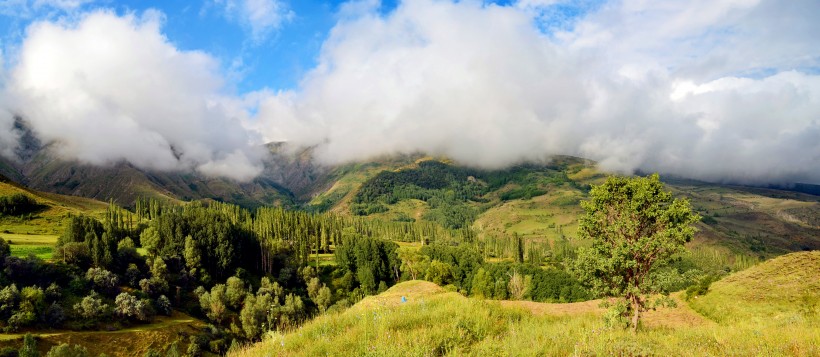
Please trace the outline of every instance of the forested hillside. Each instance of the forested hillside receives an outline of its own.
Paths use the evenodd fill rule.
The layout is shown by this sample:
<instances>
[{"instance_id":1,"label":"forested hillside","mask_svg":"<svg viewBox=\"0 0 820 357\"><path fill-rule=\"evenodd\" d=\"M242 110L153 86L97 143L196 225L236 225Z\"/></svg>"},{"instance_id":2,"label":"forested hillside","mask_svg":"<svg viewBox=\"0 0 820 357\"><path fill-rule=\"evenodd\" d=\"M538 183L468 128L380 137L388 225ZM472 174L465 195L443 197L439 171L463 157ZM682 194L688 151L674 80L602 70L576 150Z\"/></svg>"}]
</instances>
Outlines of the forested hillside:
<instances>
[{"instance_id":1,"label":"forested hillside","mask_svg":"<svg viewBox=\"0 0 820 357\"><path fill-rule=\"evenodd\" d=\"M505 170L489 171L457 166L442 160L406 157L396 161L338 168L324 175L325 183L334 182L326 192L339 190L345 194L325 195L321 205L251 208L210 200L188 202L139 196L129 208L82 199L37 193L19 185L5 184L2 197L3 258L0 276L3 328L11 334L57 328L75 331L128 330L190 315L211 325L178 341L175 348L195 353L224 353L236 344L260 340L270 330L294 329L318 314L344 310L369 295L377 294L402 281L421 278L474 298L544 302L574 302L596 298L596 294L578 280L572 269L578 249L590 243L576 238L579 202L588 196L589 187L604 178L589 161L563 157L545 165L521 165ZM678 197L689 197L704 220L693 243L669 265L655 271L665 293L703 285L783 252L810 249L817 244L816 223L810 219L819 202L814 197L790 192L710 185L685 181L669 185Z\"/></svg>"}]
</instances>

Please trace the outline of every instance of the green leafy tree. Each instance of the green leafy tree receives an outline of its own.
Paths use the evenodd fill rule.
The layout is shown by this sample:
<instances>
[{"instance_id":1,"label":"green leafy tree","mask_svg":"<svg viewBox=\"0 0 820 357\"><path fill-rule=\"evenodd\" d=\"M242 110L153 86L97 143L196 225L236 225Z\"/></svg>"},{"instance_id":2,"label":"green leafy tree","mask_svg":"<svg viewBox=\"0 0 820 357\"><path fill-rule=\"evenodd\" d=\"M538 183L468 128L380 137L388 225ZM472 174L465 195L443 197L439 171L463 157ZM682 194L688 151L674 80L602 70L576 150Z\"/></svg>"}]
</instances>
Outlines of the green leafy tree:
<instances>
[{"instance_id":1,"label":"green leafy tree","mask_svg":"<svg viewBox=\"0 0 820 357\"><path fill-rule=\"evenodd\" d=\"M330 305L332 301L332 294L329 288L323 284L322 288L320 288L316 296L313 300L316 304L321 312L324 313Z\"/></svg>"},{"instance_id":2,"label":"green leafy tree","mask_svg":"<svg viewBox=\"0 0 820 357\"><path fill-rule=\"evenodd\" d=\"M580 203L586 213L580 218L579 237L592 240L592 247L579 250L574 269L579 278L590 286L594 292L602 296L622 297L620 318L626 319L631 315L630 327L636 333L641 313L658 305L663 299L650 304L649 295L665 292L653 277L653 272L678 254L685 251L684 244L692 239L696 229L692 226L701 218L692 212L689 202L684 199L674 199L671 193L665 191L658 174L646 177L610 177L601 185L591 188L589 200Z\"/></svg>"},{"instance_id":3,"label":"green leafy tree","mask_svg":"<svg viewBox=\"0 0 820 357\"><path fill-rule=\"evenodd\" d=\"M425 279L439 285L444 285L450 283L452 280L452 268L449 264L442 262L438 260L433 260L430 264L425 276Z\"/></svg>"},{"instance_id":4,"label":"green leafy tree","mask_svg":"<svg viewBox=\"0 0 820 357\"><path fill-rule=\"evenodd\" d=\"M411 250L399 250L398 254L401 261L401 271L409 275L412 280L418 279L429 267L430 261L428 256L422 254L416 249Z\"/></svg>"},{"instance_id":5,"label":"green leafy tree","mask_svg":"<svg viewBox=\"0 0 820 357\"><path fill-rule=\"evenodd\" d=\"M472 284L472 294L479 297L484 298L492 298L494 291L494 281L492 276L483 268L479 268L473 277Z\"/></svg>"},{"instance_id":6,"label":"green leafy tree","mask_svg":"<svg viewBox=\"0 0 820 357\"><path fill-rule=\"evenodd\" d=\"M226 287L224 284L217 284L212 288L210 292L206 292L200 296L200 304L202 309L206 314L208 318L220 324L227 310L227 305L225 293Z\"/></svg>"},{"instance_id":7,"label":"green leafy tree","mask_svg":"<svg viewBox=\"0 0 820 357\"><path fill-rule=\"evenodd\" d=\"M115 293L119 284L119 280L117 276L113 273L102 268L91 268L86 272L86 277L92 284L95 288L102 292L111 293Z\"/></svg>"},{"instance_id":8,"label":"green leafy tree","mask_svg":"<svg viewBox=\"0 0 820 357\"><path fill-rule=\"evenodd\" d=\"M10 256L10 245L2 238L0 238L0 268L3 265L6 257Z\"/></svg>"},{"instance_id":9,"label":"green leafy tree","mask_svg":"<svg viewBox=\"0 0 820 357\"><path fill-rule=\"evenodd\" d=\"M141 233L140 238L140 242L142 247L146 249L151 256L156 255L160 242L160 235L158 231L153 227L148 227Z\"/></svg>"},{"instance_id":10,"label":"green leafy tree","mask_svg":"<svg viewBox=\"0 0 820 357\"><path fill-rule=\"evenodd\" d=\"M262 277L260 287L257 292L257 295L269 295L272 299L278 303L283 301L284 297L284 289L275 281L271 282L271 280L267 277Z\"/></svg>"},{"instance_id":11,"label":"green leafy tree","mask_svg":"<svg viewBox=\"0 0 820 357\"><path fill-rule=\"evenodd\" d=\"M241 305L245 297L246 292L245 287L243 280L238 277L234 276L229 278L226 283L225 296L229 307L234 309L238 309Z\"/></svg>"},{"instance_id":12,"label":"green leafy tree","mask_svg":"<svg viewBox=\"0 0 820 357\"><path fill-rule=\"evenodd\" d=\"M39 357L40 355L36 347L37 343L33 335L27 333L24 337L22 346L18 352L18 357Z\"/></svg>"},{"instance_id":13,"label":"green leafy tree","mask_svg":"<svg viewBox=\"0 0 820 357\"><path fill-rule=\"evenodd\" d=\"M193 276L196 276L198 271L201 267L201 258L202 256L198 246L197 245L195 240L189 235L185 239L184 248L184 252L183 252L187 268L189 269L189 273Z\"/></svg>"}]
</instances>

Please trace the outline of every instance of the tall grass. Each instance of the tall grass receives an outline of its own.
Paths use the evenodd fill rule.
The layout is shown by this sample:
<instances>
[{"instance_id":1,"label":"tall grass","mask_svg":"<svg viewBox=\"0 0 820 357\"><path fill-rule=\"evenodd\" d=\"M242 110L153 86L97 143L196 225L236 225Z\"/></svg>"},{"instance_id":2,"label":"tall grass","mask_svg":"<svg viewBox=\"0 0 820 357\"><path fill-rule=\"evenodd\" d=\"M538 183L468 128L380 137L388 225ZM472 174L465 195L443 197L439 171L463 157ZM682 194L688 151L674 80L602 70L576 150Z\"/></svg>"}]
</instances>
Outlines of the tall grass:
<instances>
[{"instance_id":1,"label":"tall grass","mask_svg":"<svg viewBox=\"0 0 820 357\"><path fill-rule=\"evenodd\" d=\"M752 320L721 324L702 319L694 325L685 325L673 318L665 320L661 315L659 325L643 327L637 335L619 328L607 327L599 314L580 308L578 313L538 316L520 306L463 297L459 294L424 287L423 282L410 282L397 285L382 296L368 298L344 313L322 316L301 328L286 334L273 333L263 342L232 354L236 356L300 355L365 356L428 356L451 355L500 356L583 356L596 355L743 356L754 355L777 356L820 356L820 327L803 320L777 325L758 324ZM684 306L675 310L679 314L696 314ZM402 293L409 298L407 303L399 303ZM422 286L426 291L417 295L412 292Z\"/></svg>"}]
</instances>

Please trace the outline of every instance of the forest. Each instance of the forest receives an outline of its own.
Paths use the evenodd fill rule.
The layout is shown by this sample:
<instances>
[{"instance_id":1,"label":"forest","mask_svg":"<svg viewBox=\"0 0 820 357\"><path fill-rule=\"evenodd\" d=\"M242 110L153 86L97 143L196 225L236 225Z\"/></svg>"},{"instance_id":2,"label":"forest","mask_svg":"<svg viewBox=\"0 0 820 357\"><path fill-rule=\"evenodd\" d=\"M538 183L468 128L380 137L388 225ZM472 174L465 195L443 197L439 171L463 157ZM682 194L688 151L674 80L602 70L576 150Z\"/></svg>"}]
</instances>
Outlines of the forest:
<instances>
[{"instance_id":1,"label":"forest","mask_svg":"<svg viewBox=\"0 0 820 357\"><path fill-rule=\"evenodd\" d=\"M509 251L521 251L515 262L495 263L486 261L485 242L478 241L471 229L449 229L432 222L387 222L359 217L262 207L252 211L234 205L212 201L171 204L153 199L138 199L132 211L110 203L101 220L87 215L70 216L66 231L59 237L53 259L49 262L34 256L11 256L8 243L0 239L0 327L7 333L50 329L87 330L114 330L152 322L155 316L171 314L174 309L207 321L209 327L188 339L186 353L195 357L203 352L224 353L233 345L258 340L269 330L291 330L318 313L343 310L368 295L379 293L400 281L424 278L468 295L499 299L514 297L543 301L579 301L592 297L560 264L546 269L523 261L523 243Z\"/></svg>"}]
</instances>

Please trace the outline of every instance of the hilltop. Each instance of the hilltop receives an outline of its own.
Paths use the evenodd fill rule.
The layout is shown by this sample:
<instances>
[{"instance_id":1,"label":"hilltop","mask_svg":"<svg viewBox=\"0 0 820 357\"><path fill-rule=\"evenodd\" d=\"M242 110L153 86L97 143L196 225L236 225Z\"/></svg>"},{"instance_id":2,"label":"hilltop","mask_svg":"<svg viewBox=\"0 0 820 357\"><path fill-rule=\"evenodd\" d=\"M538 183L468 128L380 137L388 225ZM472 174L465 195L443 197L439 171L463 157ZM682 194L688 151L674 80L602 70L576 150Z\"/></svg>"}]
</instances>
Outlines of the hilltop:
<instances>
[{"instance_id":1,"label":"hilltop","mask_svg":"<svg viewBox=\"0 0 820 357\"><path fill-rule=\"evenodd\" d=\"M785 355L810 356L820 354L820 328L816 316L792 302L800 301L803 291L817 291L817 265L820 261L820 252L806 252L786 255L714 283L709 292L692 305L696 307L716 301L732 301L739 314L737 319L720 319L716 321L699 314L675 293L678 307L661 309L648 315L642 331L636 336L620 329L606 327L597 301L567 304L552 304L515 301L494 301L468 298L424 281L411 281L398 284L380 295L368 297L344 312L326 314L287 334L271 333L266 340L232 355L239 356L285 355L504 355L719 355ZM756 308L759 303L777 305L780 313L805 317L782 319L778 323L760 324L769 314ZM737 291L759 288L761 284L775 284L790 281L786 289L771 289L763 294L749 295ZM763 273L775 283L763 282L757 278Z\"/></svg>"}]
</instances>

